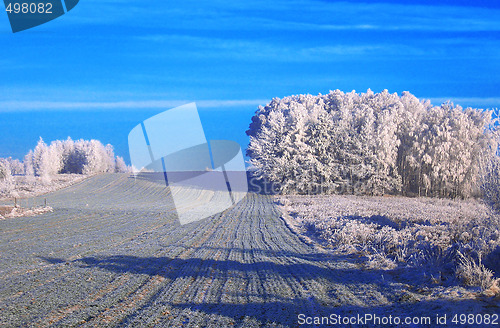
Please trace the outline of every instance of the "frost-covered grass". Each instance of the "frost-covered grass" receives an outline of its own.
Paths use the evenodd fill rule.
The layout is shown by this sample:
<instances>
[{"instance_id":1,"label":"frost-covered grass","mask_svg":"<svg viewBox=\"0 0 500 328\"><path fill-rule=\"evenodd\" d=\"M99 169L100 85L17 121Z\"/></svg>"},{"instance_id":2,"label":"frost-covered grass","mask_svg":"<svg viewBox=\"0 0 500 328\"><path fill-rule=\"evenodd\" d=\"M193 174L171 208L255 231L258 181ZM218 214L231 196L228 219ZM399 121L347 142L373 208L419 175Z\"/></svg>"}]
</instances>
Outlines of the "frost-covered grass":
<instances>
[{"instance_id":1,"label":"frost-covered grass","mask_svg":"<svg viewBox=\"0 0 500 328\"><path fill-rule=\"evenodd\" d=\"M0 201L6 201L7 199L18 198L25 198L32 197L51 192L67 187L88 178L90 176L78 174L59 174L49 177L39 177L19 175L20 176L12 176L7 180L0 180Z\"/></svg>"},{"instance_id":2,"label":"frost-covered grass","mask_svg":"<svg viewBox=\"0 0 500 328\"><path fill-rule=\"evenodd\" d=\"M432 275L434 280L453 282L460 281L466 285L480 286L484 289L496 288L493 274L500 275L500 215L494 213L487 204L479 200L458 200L423 198L388 197L333 196L280 196L278 199L284 211L288 213L295 222L299 231L315 239L327 247L343 253L357 253L367 256L366 266L372 269L423 268Z\"/></svg>"},{"instance_id":3,"label":"frost-covered grass","mask_svg":"<svg viewBox=\"0 0 500 328\"><path fill-rule=\"evenodd\" d=\"M38 215L53 211L53 208L49 206L37 207L26 209L28 208L23 208L19 206L6 206L2 205L4 206L0 206L0 220L11 218L30 216Z\"/></svg>"}]
</instances>

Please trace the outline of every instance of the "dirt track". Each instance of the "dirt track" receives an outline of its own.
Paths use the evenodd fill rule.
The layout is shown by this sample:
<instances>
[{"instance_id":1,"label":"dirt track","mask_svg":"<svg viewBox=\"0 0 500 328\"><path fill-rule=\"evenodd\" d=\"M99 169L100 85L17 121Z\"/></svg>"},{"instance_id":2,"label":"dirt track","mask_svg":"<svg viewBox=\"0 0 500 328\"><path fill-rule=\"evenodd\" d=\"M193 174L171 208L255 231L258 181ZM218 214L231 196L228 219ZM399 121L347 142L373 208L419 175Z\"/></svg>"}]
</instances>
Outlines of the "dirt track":
<instances>
[{"instance_id":1,"label":"dirt track","mask_svg":"<svg viewBox=\"0 0 500 328\"><path fill-rule=\"evenodd\" d=\"M222 327L298 326L298 315L325 316L332 314L352 315L368 313L402 315L415 311L415 304L403 302L393 307L400 299L401 284L392 283L382 271L364 271L359 269L354 259L324 254L304 242L288 228L269 196L250 194L239 204L217 216L182 226L177 223L165 188L160 185L119 175L101 175L46 197L54 212L35 217L0 220L0 327L45 327L54 326L113 327L117 326ZM440 307L441 303L426 305Z\"/></svg>"}]
</instances>

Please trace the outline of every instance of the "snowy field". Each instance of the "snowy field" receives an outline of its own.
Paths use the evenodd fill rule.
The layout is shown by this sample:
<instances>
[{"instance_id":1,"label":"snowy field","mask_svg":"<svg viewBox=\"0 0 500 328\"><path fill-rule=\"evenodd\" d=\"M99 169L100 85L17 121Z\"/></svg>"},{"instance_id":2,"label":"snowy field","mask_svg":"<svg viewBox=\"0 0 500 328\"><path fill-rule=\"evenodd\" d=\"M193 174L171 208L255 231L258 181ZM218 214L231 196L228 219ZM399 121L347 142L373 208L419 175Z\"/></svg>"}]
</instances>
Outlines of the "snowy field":
<instances>
[{"instance_id":1,"label":"snowy field","mask_svg":"<svg viewBox=\"0 0 500 328\"><path fill-rule=\"evenodd\" d=\"M54 210L37 216L0 219L0 327L313 327L322 325L300 324L301 318L360 315L429 317L433 320L438 315L468 314L493 315L498 312L498 301L485 295L477 287L431 284L429 275L421 275L422 271L366 269L366 258L357 253L334 254L305 241L303 237L291 230L271 197L250 193L238 204L215 216L181 226L176 217L169 190L151 181L130 178L127 174L106 174L94 176L72 186L35 199L46 198ZM365 323L356 327L374 327L374 323ZM420 327L434 327L430 324L413 325ZM200 193L196 198L203 199L207 194Z\"/></svg>"},{"instance_id":2,"label":"snowy field","mask_svg":"<svg viewBox=\"0 0 500 328\"><path fill-rule=\"evenodd\" d=\"M456 285L479 286L485 295L498 295L498 283L500 247L499 231L500 216L492 212L488 206L479 200L458 200L423 198L352 196L326 196L279 196L278 202L296 231L329 249L342 254L358 254L366 258L364 264L367 269L375 269L401 273L407 269L406 276L411 280L420 275L419 280L422 286L430 284L435 289L445 287L452 288Z\"/></svg>"}]
</instances>

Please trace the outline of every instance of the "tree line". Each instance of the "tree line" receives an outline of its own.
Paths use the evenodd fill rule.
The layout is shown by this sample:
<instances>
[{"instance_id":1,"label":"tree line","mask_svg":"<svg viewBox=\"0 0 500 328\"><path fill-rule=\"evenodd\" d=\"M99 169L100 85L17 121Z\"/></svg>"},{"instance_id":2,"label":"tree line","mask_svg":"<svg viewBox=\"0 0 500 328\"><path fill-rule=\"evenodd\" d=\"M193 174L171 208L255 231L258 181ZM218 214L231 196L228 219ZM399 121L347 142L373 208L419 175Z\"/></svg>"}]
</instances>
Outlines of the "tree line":
<instances>
[{"instance_id":1,"label":"tree line","mask_svg":"<svg viewBox=\"0 0 500 328\"><path fill-rule=\"evenodd\" d=\"M247 134L251 137L247 152L256 175L278 186L278 190L283 193L313 194L320 193L347 193L377 195L390 194L415 195L441 197L467 197L480 195L487 182L498 187L498 153L499 139L498 118L493 116L492 111L456 106L449 102L435 107L428 101L420 100L408 92L390 94L387 90L377 93L370 91L359 94L355 92L346 93L336 90L324 95L299 95L273 99L270 103L256 111Z\"/></svg>"},{"instance_id":2,"label":"tree line","mask_svg":"<svg viewBox=\"0 0 500 328\"><path fill-rule=\"evenodd\" d=\"M111 172L128 172L129 170L122 157L118 156L115 157L113 147L109 144L105 146L98 140L81 140L73 141L70 137L66 140L58 140L52 141L48 146L41 137L35 148L27 153L22 162L16 159L8 158L0 159L0 179L6 179L13 175L37 176L47 179L57 174L64 174L68 173L89 175L93 174Z\"/></svg>"}]
</instances>

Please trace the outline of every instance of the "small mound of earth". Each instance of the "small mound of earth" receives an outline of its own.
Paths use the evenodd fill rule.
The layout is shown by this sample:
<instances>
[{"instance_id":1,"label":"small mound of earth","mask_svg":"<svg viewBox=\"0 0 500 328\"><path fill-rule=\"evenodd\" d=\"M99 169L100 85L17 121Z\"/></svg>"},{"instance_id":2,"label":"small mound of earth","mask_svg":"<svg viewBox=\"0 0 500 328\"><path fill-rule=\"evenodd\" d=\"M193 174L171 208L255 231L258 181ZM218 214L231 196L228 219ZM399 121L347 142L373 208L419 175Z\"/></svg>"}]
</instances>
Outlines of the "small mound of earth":
<instances>
[{"instance_id":1,"label":"small mound of earth","mask_svg":"<svg viewBox=\"0 0 500 328\"><path fill-rule=\"evenodd\" d=\"M33 216L42 214L48 212L52 212L53 208L49 206L43 207L30 208L28 209L17 206L5 205L0 205L0 220L3 219L17 217Z\"/></svg>"},{"instance_id":2,"label":"small mound of earth","mask_svg":"<svg viewBox=\"0 0 500 328\"><path fill-rule=\"evenodd\" d=\"M15 206L7 206L3 205L1 206L0 207L0 215L5 216L7 214L11 213L14 207Z\"/></svg>"}]
</instances>

